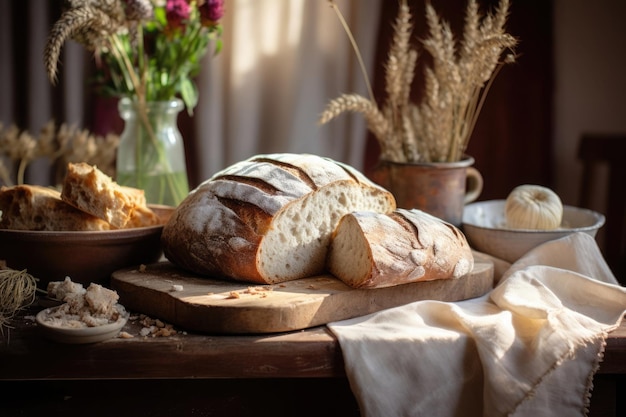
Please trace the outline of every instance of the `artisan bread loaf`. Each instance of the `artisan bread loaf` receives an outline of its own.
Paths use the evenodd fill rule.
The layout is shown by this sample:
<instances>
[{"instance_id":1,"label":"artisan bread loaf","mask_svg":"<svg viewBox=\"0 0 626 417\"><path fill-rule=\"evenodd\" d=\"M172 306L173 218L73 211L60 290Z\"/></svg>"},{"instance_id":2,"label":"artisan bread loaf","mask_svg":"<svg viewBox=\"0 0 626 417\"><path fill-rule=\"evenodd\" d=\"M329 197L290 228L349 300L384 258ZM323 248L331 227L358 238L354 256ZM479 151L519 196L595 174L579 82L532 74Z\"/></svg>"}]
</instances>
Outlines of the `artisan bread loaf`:
<instances>
[{"instance_id":1,"label":"artisan bread loaf","mask_svg":"<svg viewBox=\"0 0 626 417\"><path fill-rule=\"evenodd\" d=\"M137 207L146 208L146 202L143 190L119 185L95 166L84 163L69 163L62 186L61 197L66 202L83 211L91 214L109 223L115 228L125 228L132 218L133 212ZM142 224L144 217L135 218L137 225L133 223L129 226L146 225L150 224ZM153 220L159 220L154 215Z\"/></svg>"},{"instance_id":2,"label":"artisan bread loaf","mask_svg":"<svg viewBox=\"0 0 626 417\"><path fill-rule=\"evenodd\" d=\"M328 258L329 271L349 286L355 288L379 288L414 282L440 279L459 278L473 270L473 255L464 235L458 228L437 218L419 210L398 209L392 213L386 214L361 211L347 214L341 220L334 232Z\"/></svg>"},{"instance_id":3,"label":"artisan bread loaf","mask_svg":"<svg viewBox=\"0 0 626 417\"><path fill-rule=\"evenodd\" d=\"M395 210L395 201L391 193L370 181L354 168L330 159L306 154L273 154L256 156L238 163L216 174L193 191L177 208L163 230L162 241L165 256L176 265L199 274L219 276L255 283L277 283L310 276L323 272L331 235L341 216L355 210L368 210L378 212L389 212Z\"/></svg>"},{"instance_id":4,"label":"artisan bread loaf","mask_svg":"<svg viewBox=\"0 0 626 417\"><path fill-rule=\"evenodd\" d=\"M0 211L2 212L0 220L0 229L47 231L85 231L108 230L112 227L106 222L90 214L84 212L64 202L60 196L60 192L54 189L35 185L19 185L0 188Z\"/></svg>"}]
</instances>

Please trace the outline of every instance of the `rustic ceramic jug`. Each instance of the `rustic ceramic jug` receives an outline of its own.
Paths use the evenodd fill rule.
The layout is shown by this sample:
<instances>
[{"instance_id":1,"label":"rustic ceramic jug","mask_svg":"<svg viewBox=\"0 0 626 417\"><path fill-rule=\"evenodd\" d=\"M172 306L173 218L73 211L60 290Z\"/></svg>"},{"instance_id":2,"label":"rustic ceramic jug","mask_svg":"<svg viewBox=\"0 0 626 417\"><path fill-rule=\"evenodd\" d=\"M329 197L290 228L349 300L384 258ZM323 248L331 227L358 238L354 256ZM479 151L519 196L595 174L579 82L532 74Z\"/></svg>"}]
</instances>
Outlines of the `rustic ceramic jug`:
<instances>
[{"instance_id":1,"label":"rustic ceramic jug","mask_svg":"<svg viewBox=\"0 0 626 417\"><path fill-rule=\"evenodd\" d=\"M483 187L483 179L479 171L472 167L474 158L467 156L457 162L421 163L400 163L382 160L378 162L370 176L373 181L390 191L396 199L398 207L407 209L416 208L440 218L456 226L461 226L464 205L478 199Z\"/></svg>"}]
</instances>

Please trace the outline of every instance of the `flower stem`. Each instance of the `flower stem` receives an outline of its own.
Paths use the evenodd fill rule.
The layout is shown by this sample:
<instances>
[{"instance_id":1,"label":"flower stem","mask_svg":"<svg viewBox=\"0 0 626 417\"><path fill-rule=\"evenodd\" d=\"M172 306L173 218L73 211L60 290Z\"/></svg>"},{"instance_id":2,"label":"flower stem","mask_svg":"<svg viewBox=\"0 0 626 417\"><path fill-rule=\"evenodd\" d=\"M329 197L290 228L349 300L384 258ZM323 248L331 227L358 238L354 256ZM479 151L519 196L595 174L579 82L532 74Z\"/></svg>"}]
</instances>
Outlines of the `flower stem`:
<instances>
[{"instance_id":1,"label":"flower stem","mask_svg":"<svg viewBox=\"0 0 626 417\"><path fill-rule=\"evenodd\" d=\"M336 4L333 0L329 0L330 5L333 9L337 15L339 20L345 31L350 41L359 63L360 68L362 72L371 101L375 104L375 99L371 85L360 51L351 31L341 12Z\"/></svg>"}]
</instances>

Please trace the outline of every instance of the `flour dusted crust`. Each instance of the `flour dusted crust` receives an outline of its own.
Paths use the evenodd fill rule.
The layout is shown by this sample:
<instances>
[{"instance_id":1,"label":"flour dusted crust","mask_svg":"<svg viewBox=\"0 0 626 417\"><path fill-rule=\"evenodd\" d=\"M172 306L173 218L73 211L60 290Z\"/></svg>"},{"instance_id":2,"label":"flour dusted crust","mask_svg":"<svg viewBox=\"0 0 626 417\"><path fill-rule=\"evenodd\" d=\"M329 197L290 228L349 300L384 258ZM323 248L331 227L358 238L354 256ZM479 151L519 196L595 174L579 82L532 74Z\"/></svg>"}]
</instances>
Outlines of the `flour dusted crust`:
<instances>
[{"instance_id":1,"label":"flour dusted crust","mask_svg":"<svg viewBox=\"0 0 626 417\"><path fill-rule=\"evenodd\" d=\"M395 210L395 201L391 193L373 183L354 168L330 159L306 154L272 154L256 156L233 165L218 173L195 189L177 208L164 228L162 239L164 253L169 260L180 267L201 274L219 276L255 283L276 283L305 277L323 272L331 234L340 218L345 214L355 210L369 210L377 212L389 212Z\"/></svg>"},{"instance_id":2,"label":"flour dusted crust","mask_svg":"<svg viewBox=\"0 0 626 417\"><path fill-rule=\"evenodd\" d=\"M62 201L59 191L51 188L33 185L19 185L0 188L0 210L2 214L0 220L0 229L46 231L95 231L112 229L110 224L90 214L84 212Z\"/></svg>"},{"instance_id":3,"label":"flour dusted crust","mask_svg":"<svg viewBox=\"0 0 626 417\"><path fill-rule=\"evenodd\" d=\"M348 214L342 218L334 234L329 252L328 263L330 272L349 286L355 288L380 288L413 282L440 279L459 278L473 270L473 255L464 235L458 228L424 212L417 210L398 209L392 213L386 214L367 212L356 212Z\"/></svg>"},{"instance_id":4,"label":"flour dusted crust","mask_svg":"<svg viewBox=\"0 0 626 417\"><path fill-rule=\"evenodd\" d=\"M131 219L135 207L147 205L143 190L118 185L108 176L94 166L84 163L69 163L62 187L61 198L66 202L83 211L91 214L105 221L116 228L124 228Z\"/></svg>"}]
</instances>

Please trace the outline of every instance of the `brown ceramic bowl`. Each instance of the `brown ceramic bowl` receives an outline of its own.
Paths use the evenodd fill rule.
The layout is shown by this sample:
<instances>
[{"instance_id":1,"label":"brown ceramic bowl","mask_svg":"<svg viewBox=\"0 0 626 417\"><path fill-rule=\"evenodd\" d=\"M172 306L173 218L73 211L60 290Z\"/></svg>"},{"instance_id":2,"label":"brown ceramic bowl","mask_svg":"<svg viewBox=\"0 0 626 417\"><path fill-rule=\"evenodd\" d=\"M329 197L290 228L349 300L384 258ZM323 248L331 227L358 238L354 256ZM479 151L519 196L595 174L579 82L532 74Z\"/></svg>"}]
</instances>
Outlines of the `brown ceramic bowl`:
<instances>
[{"instance_id":1,"label":"brown ceramic bowl","mask_svg":"<svg viewBox=\"0 0 626 417\"><path fill-rule=\"evenodd\" d=\"M92 282L107 286L112 272L119 269L158 261L162 255L160 239L163 226L173 211L172 207L152 205L150 207L162 218L162 225L156 226L106 231L34 231L0 230L0 260L5 260L8 267L20 270L25 269L39 281L38 286L45 289L49 281L62 281L67 275L75 282L79 282L86 286Z\"/></svg>"}]
</instances>

